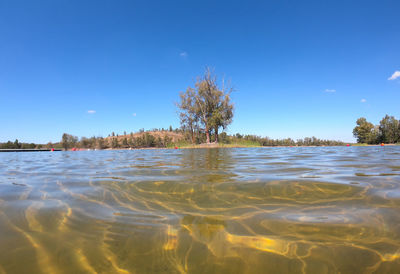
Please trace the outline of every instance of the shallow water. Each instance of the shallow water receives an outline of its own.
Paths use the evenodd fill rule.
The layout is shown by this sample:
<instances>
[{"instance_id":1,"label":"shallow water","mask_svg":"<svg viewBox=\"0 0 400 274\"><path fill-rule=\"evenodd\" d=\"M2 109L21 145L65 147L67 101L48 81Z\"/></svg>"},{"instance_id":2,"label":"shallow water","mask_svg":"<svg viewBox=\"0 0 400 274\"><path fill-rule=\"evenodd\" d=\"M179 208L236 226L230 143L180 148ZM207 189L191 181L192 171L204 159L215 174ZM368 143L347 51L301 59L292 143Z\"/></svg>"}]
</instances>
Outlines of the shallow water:
<instances>
[{"instance_id":1,"label":"shallow water","mask_svg":"<svg viewBox=\"0 0 400 274\"><path fill-rule=\"evenodd\" d=\"M9 153L0 153L0 273L400 273L400 147L319 147L313 148L261 148L108 151Z\"/></svg>"}]
</instances>

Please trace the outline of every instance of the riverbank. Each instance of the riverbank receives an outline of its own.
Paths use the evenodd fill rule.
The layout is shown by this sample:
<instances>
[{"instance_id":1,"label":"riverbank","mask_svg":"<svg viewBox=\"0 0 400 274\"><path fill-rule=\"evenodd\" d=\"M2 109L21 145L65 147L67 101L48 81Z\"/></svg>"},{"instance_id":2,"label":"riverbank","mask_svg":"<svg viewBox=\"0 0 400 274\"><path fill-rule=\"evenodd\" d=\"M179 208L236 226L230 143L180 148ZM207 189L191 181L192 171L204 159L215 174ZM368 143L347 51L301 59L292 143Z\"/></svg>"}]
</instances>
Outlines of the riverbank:
<instances>
[{"instance_id":1,"label":"riverbank","mask_svg":"<svg viewBox=\"0 0 400 274\"><path fill-rule=\"evenodd\" d=\"M300 146L296 145L292 146L283 146L279 145L275 146L263 146L255 144L251 144L235 143L233 144L215 143L206 144L208 143L203 143L201 144L173 144L167 147L152 147L130 148L108 148L103 150L152 150L159 149L163 150L168 149L198 149L221 148L297 148L301 147L305 148L312 147L335 147L339 146L343 147L348 145L347 144L341 145L304 145ZM365 144L349 143L350 148L352 146L358 147L363 146L367 147L382 146L382 145L373 144L375 145ZM400 144L384 144L384 146L400 146ZM79 151L92 150L94 149L78 149ZM103 149L95 149L96 150L101 150Z\"/></svg>"},{"instance_id":2,"label":"riverbank","mask_svg":"<svg viewBox=\"0 0 400 274\"><path fill-rule=\"evenodd\" d=\"M182 149L205 148L239 148L258 147L262 148L273 147L323 147L342 146L347 146L347 144L341 145L304 145L300 146L296 145L292 146L284 146L280 145L276 146L266 146L256 145L234 144L229 144L215 143L212 143L208 144L203 144L187 145L179 146L178 148ZM348 146L358 146L356 147L363 146L368 147L379 146L383 146L380 144L350 144L349 142ZM400 144L384 144L384 146L400 146ZM174 147L169 147L172 148Z\"/></svg>"},{"instance_id":3,"label":"riverbank","mask_svg":"<svg viewBox=\"0 0 400 274\"><path fill-rule=\"evenodd\" d=\"M0 149L0 152L39 152L56 151L62 151L62 149L56 149L53 148L49 149Z\"/></svg>"}]
</instances>

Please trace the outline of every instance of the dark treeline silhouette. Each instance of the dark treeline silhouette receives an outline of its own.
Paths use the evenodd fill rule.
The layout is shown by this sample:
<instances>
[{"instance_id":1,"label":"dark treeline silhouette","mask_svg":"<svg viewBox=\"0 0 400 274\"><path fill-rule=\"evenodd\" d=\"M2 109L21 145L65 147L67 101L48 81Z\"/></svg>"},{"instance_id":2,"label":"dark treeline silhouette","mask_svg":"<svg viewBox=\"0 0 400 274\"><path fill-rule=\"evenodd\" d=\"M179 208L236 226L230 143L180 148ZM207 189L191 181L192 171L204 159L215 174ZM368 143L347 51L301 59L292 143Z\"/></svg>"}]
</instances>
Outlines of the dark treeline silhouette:
<instances>
[{"instance_id":1,"label":"dark treeline silhouette","mask_svg":"<svg viewBox=\"0 0 400 274\"><path fill-rule=\"evenodd\" d=\"M14 142L9 141L5 143L0 143L0 149L33 149L37 148L38 149L43 147L43 146L39 144L29 143L20 143L17 138Z\"/></svg>"},{"instance_id":2,"label":"dark treeline silhouette","mask_svg":"<svg viewBox=\"0 0 400 274\"><path fill-rule=\"evenodd\" d=\"M353 134L358 143L376 144L383 143L400 143L400 122L393 116L386 115L380 122L379 125L375 125L369 122L363 117L359 118L356 122L357 126L353 130Z\"/></svg>"}]
</instances>

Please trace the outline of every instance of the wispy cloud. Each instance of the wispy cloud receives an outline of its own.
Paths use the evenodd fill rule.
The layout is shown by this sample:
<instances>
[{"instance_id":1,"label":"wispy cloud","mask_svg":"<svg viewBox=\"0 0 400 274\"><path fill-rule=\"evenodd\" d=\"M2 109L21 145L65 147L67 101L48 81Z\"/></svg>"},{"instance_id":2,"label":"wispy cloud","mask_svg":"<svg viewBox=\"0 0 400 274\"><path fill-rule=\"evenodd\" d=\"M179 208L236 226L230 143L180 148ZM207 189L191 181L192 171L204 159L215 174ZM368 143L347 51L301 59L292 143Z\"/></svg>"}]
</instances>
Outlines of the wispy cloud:
<instances>
[{"instance_id":1,"label":"wispy cloud","mask_svg":"<svg viewBox=\"0 0 400 274\"><path fill-rule=\"evenodd\" d=\"M389 80L394 80L400 77L400 71L395 71L392 75L392 76L387 79Z\"/></svg>"},{"instance_id":2,"label":"wispy cloud","mask_svg":"<svg viewBox=\"0 0 400 274\"><path fill-rule=\"evenodd\" d=\"M362 98L360 102L362 103L365 103L367 100L363 98L363 100Z\"/></svg>"},{"instance_id":3,"label":"wispy cloud","mask_svg":"<svg viewBox=\"0 0 400 274\"><path fill-rule=\"evenodd\" d=\"M187 58L188 57L188 53L184 51L185 52L181 52L180 55L181 58Z\"/></svg>"},{"instance_id":4,"label":"wispy cloud","mask_svg":"<svg viewBox=\"0 0 400 274\"><path fill-rule=\"evenodd\" d=\"M325 89L324 92L329 93L334 93L337 91L334 89Z\"/></svg>"},{"instance_id":5,"label":"wispy cloud","mask_svg":"<svg viewBox=\"0 0 400 274\"><path fill-rule=\"evenodd\" d=\"M94 114L97 112L94 110L88 110L87 113L90 114Z\"/></svg>"},{"instance_id":6,"label":"wispy cloud","mask_svg":"<svg viewBox=\"0 0 400 274\"><path fill-rule=\"evenodd\" d=\"M136 113L133 113L132 116L136 117Z\"/></svg>"}]
</instances>

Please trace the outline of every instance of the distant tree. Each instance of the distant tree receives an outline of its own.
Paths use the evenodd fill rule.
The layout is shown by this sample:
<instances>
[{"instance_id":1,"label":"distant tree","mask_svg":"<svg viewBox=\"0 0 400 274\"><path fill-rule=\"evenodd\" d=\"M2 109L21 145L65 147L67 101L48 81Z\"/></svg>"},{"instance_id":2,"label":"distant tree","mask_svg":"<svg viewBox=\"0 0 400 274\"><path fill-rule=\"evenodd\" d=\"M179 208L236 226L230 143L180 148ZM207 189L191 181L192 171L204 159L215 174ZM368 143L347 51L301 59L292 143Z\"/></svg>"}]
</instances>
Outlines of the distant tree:
<instances>
[{"instance_id":1,"label":"distant tree","mask_svg":"<svg viewBox=\"0 0 400 274\"><path fill-rule=\"evenodd\" d=\"M194 136L195 131L198 127L199 116L198 115L198 110L195 98L196 92L192 88L188 88L185 92L180 94L180 101L177 105L180 111L179 116L182 129L190 132L191 138L192 143L195 143L195 134ZM170 130L172 133L172 126L170 126Z\"/></svg>"},{"instance_id":2,"label":"distant tree","mask_svg":"<svg viewBox=\"0 0 400 274\"><path fill-rule=\"evenodd\" d=\"M27 144L29 143L22 143L21 145L20 143L20 148L23 149L33 149L37 147L37 145L33 143Z\"/></svg>"},{"instance_id":3,"label":"distant tree","mask_svg":"<svg viewBox=\"0 0 400 274\"><path fill-rule=\"evenodd\" d=\"M73 147L78 141L78 137L65 133L62 136L61 143L62 147L66 150L69 148Z\"/></svg>"},{"instance_id":4,"label":"distant tree","mask_svg":"<svg viewBox=\"0 0 400 274\"><path fill-rule=\"evenodd\" d=\"M357 119L356 123L357 125L353 130L353 134L356 139L357 137L357 142L360 143L367 143L367 141L370 141L372 129L374 128L374 125L366 120L366 118L362 117L358 119Z\"/></svg>"},{"instance_id":5,"label":"distant tree","mask_svg":"<svg viewBox=\"0 0 400 274\"><path fill-rule=\"evenodd\" d=\"M82 137L80 141L80 147L85 148L90 148L91 146L91 144L90 139L86 138L87 137Z\"/></svg>"},{"instance_id":6,"label":"distant tree","mask_svg":"<svg viewBox=\"0 0 400 274\"><path fill-rule=\"evenodd\" d=\"M220 142L223 143L227 144L230 143L230 139L227 133L226 132L222 132L220 135Z\"/></svg>"},{"instance_id":7,"label":"distant tree","mask_svg":"<svg viewBox=\"0 0 400 274\"><path fill-rule=\"evenodd\" d=\"M165 135L163 139L164 146L167 147L172 143L172 138L166 135Z\"/></svg>"},{"instance_id":8,"label":"distant tree","mask_svg":"<svg viewBox=\"0 0 400 274\"><path fill-rule=\"evenodd\" d=\"M114 148L112 149L117 148L119 147L118 139L116 138L112 138L111 141L111 148Z\"/></svg>"},{"instance_id":9,"label":"distant tree","mask_svg":"<svg viewBox=\"0 0 400 274\"><path fill-rule=\"evenodd\" d=\"M379 144L377 143L381 142L381 135L379 130L379 126L374 126L370 132L370 133L367 134L366 141L367 144Z\"/></svg>"},{"instance_id":10,"label":"distant tree","mask_svg":"<svg viewBox=\"0 0 400 274\"><path fill-rule=\"evenodd\" d=\"M125 136L122 141L122 144L124 148L126 148L130 145L128 145L128 140Z\"/></svg>"},{"instance_id":11,"label":"distant tree","mask_svg":"<svg viewBox=\"0 0 400 274\"><path fill-rule=\"evenodd\" d=\"M156 141L154 136L148 133L146 133L143 135L144 141L143 143L144 147L154 147L156 145Z\"/></svg>"},{"instance_id":12,"label":"distant tree","mask_svg":"<svg viewBox=\"0 0 400 274\"><path fill-rule=\"evenodd\" d=\"M381 141L385 143L395 143L400 141L399 121L393 116L386 115L380 122L379 126L379 130L381 135Z\"/></svg>"},{"instance_id":13,"label":"distant tree","mask_svg":"<svg viewBox=\"0 0 400 274\"><path fill-rule=\"evenodd\" d=\"M155 142L156 142L156 147L165 147L165 146L161 137L159 136L158 136Z\"/></svg>"},{"instance_id":14,"label":"distant tree","mask_svg":"<svg viewBox=\"0 0 400 274\"><path fill-rule=\"evenodd\" d=\"M17 141L19 140L17 138L14 142L14 148L16 149L20 149L21 148L21 144Z\"/></svg>"},{"instance_id":15,"label":"distant tree","mask_svg":"<svg viewBox=\"0 0 400 274\"><path fill-rule=\"evenodd\" d=\"M1 143L0 146L1 149L13 149L14 147L14 143L13 143L10 141L6 142L8 143Z\"/></svg>"},{"instance_id":16,"label":"distant tree","mask_svg":"<svg viewBox=\"0 0 400 274\"><path fill-rule=\"evenodd\" d=\"M135 147L135 138L131 135L131 136L128 140L128 144L130 148Z\"/></svg>"},{"instance_id":17,"label":"distant tree","mask_svg":"<svg viewBox=\"0 0 400 274\"><path fill-rule=\"evenodd\" d=\"M106 148L105 142L104 139L105 138L99 137L96 139L96 146L98 149L102 149Z\"/></svg>"},{"instance_id":18,"label":"distant tree","mask_svg":"<svg viewBox=\"0 0 400 274\"><path fill-rule=\"evenodd\" d=\"M194 128L199 123L201 124L206 135L206 142L210 144L210 137L211 131L215 131L215 141L218 142L218 130L221 126L225 129L232 121L233 115L233 105L230 101L230 95L232 88L225 87L224 84L218 86L217 78L210 68L206 68L204 76L198 78L195 84L195 88L189 87L185 92L180 94L180 101L177 105L181 113L179 113L182 127L192 132L192 141L194 138Z\"/></svg>"}]
</instances>

